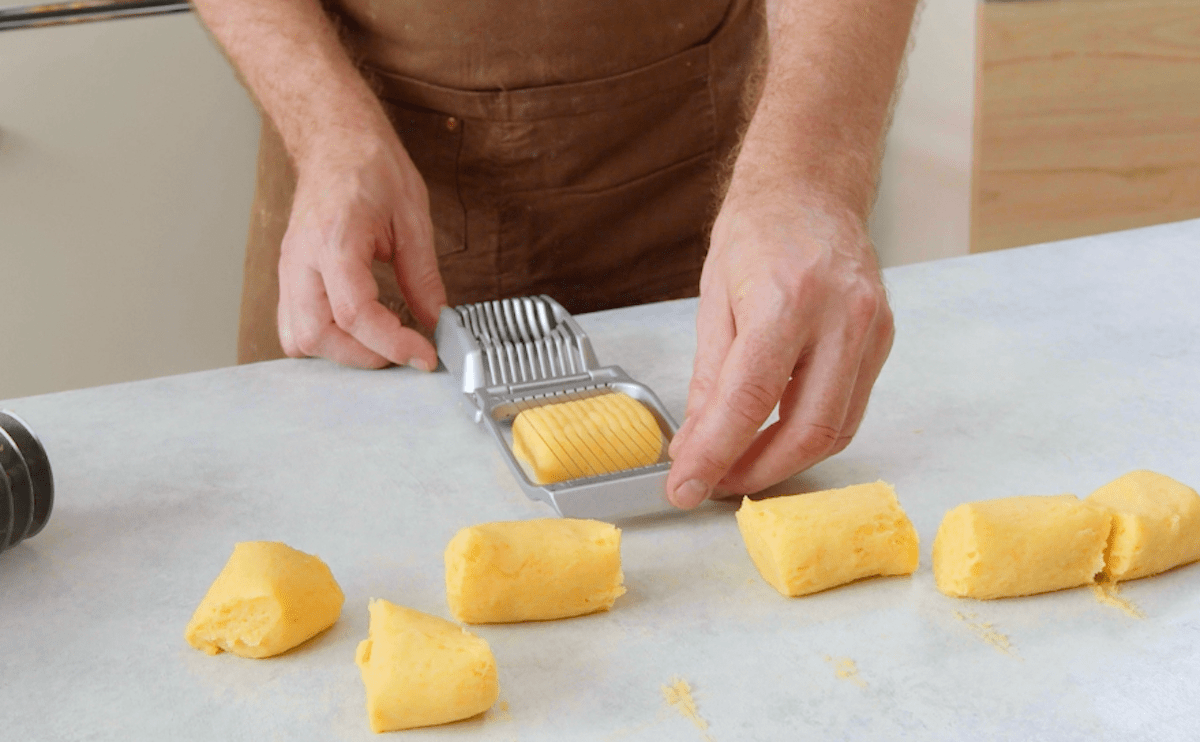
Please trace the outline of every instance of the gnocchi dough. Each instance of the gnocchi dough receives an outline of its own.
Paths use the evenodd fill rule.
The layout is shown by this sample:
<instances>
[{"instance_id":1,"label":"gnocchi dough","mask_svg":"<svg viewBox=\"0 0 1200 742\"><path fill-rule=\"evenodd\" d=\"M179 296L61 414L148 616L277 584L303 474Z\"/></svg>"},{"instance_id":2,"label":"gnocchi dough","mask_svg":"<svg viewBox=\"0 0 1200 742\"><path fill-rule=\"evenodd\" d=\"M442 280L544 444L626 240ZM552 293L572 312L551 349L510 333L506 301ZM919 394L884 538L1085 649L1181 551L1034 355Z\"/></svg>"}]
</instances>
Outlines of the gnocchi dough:
<instances>
[{"instance_id":1,"label":"gnocchi dough","mask_svg":"<svg viewBox=\"0 0 1200 742\"><path fill-rule=\"evenodd\" d=\"M243 657L262 658L279 654L293 648L331 626L339 617L344 597L328 567L318 558L277 542L243 542L235 545L233 553L199 605L185 630L185 637L189 644L211 655L224 651Z\"/></svg>"},{"instance_id":2,"label":"gnocchi dough","mask_svg":"<svg viewBox=\"0 0 1200 742\"><path fill-rule=\"evenodd\" d=\"M459 621L473 624L549 620L608 610L624 592L620 554L620 531L610 524L592 520L554 518L481 524L462 529L450 541L444 554L447 598L452 615Z\"/></svg>"},{"instance_id":3,"label":"gnocchi dough","mask_svg":"<svg viewBox=\"0 0 1200 742\"><path fill-rule=\"evenodd\" d=\"M918 537L912 524L900 506L892 487L882 481L837 489L771 498L755 501L746 498L735 515L749 555L763 578L783 595L793 597L817 592L865 577L910 574L916 569L919 556Z\"/></svg>"},{"instance_id":4,"label":"gnocchi dough","mask_svg":"<svg viewBox=\"0 0 1200 742\"><path fill-rule=\"evenodd\" d=\"M369 636L358 645L355 659L365 687L368 721L375 733L454 722L484 712L494 704L500 692L494 657L487 642L449 621L383 600L372 600L369 604Z\"/></svg>"},{"instance_id":5,"label":"gnocchi dough","mask_svg":"<svg viewBox=\"0 0 1200 742\"><path fill-rule=\"evenodd\" d=\"M1052 496L1021 496L961 504L944 515L933 545L933 570L938 589L949 596L987 599L1035 594L1093 583L1104 565L1104 552L1113 518L1105 509L1069 494Z\"/></svg>"},{"instance_id":6,"label":"gnocchi dough","mask_svg":"<svg viewBox=\"0 0 1200 742\"><path fill-rule=\"evenodd\" d=\"M546 484L651 465L659 461L663 446L663 436L654 415L642 404L624 393L606 393L591 397L529 408L517 415L512 426L513 452L537 484Z\"/></svg>"},{"instance_id":7,"label":"gnocchi dough","mask_svg":"<svg viewBox=\"0 0 1200 742\"><path fill-rule=\"evenodd\" d=\"M1167 476L1146 470L1129 472L1093 492L1086 500L1108 510L1112 515L1112 528L1105 557L1104 575L1111 581L1129 580L1154 574L1200 559L1200 497L1195 490Z\"/></svg>"}]
</instances>

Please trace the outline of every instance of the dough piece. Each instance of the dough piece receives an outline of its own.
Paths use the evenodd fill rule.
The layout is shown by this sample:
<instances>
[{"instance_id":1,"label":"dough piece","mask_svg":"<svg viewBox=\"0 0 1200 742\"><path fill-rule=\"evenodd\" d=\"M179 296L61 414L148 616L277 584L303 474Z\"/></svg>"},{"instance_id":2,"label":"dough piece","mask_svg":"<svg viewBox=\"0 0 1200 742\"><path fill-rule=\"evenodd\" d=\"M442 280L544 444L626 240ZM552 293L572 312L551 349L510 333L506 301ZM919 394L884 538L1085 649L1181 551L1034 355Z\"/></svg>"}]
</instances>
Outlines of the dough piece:
<instances>
[{"instance_id":1,"label":"dough piece","mask_svg":"<svg viewBox=\"0 0 1200 742\"><path fill-rule=\"evenodd\" d=\"M623 393L606 393L582 399L533 407L518 414L512 425L514 455L526 465L535 483L546 484L655 464L661 456L663 437L654 415L643 404Z\"/></svg>"},{"instance_id":2,"label":"dough piece","mask_svg":"<svg viewBox=\"0 0 1200 742\"><path fill-rule=\"evenodd\" d=\"M455 619L470 624L559 619L607 610L624 591L620 554L620 531L610 524L592 520L556 518L483 524L461 529L448 544L445 555L447 601Z\"/></svg>"},{"instance_id":3,"label":"dough piece","mask_svg":"<svg viewBox=\"0 0 1200 742\"><path fill-rule=\"evenodd\" d=\"M196 610L185 631L185 637L189 644L211 655L224 651L244 657L263 658L279 654L295 647L329 627L338 619L345 598L328 567L318 558L277 542L242 542L235 545L233 553Z\"/></svg>"},{"instance_id":4,"label":"dough piece","mask_svg":"<svg viewBox=\"0 0 1200 742\"><path fill-rule=\"evenodd\" d=\"M757 500L745 499L736 514L739 528L750 556L763 578L783 595L793 597L817 592L865 577L910 574L918 565L918 535L899 504L892 487L883 481L838 489Z\"/></svg>"},{"instance_id":5,"label":"dough piece","mask_svg":"<svg viewBox=\"0 0 1200 742\"><path fill-rule=\"evenodd\" d=\"M1104 565L1104 550L1111 525L1111 515L1102 508L1082 501L1070 494L1053 496L1021 496L962 504L949 511L943 519L933 545L933 570L938 589L949 596L987 599L1036 594L1093 583Z\"/></svg>"},{"instance_id":6,"label":"dough piece","mask_svg":"<svg viewBox=\"0 0 1200 742\"><path fill-rule=\"evenodd\" d=\"M1092 493L1086 500L1107 508L1113 515L1113 525L1105 555L1105 576L1112 581L1128 580L1154 574L1200 559L1200 497L1195 490L1167 476L1146 470L1129 472Z\"/></svg>"},{"instance_id":7,"label":"dough piece","mask_svg":"<svg viewBox=\"0 0 1200 742\"><path fill-rule=\"evenodd\" d=\"M368 720L375 733L448 723L470 717L488 710L498 698L499 690L495 660L487 642L451 622L382 600L372 600L369 604L369 637L358 644L355 658L365 687Z\"/></svg>"}]
</instances>

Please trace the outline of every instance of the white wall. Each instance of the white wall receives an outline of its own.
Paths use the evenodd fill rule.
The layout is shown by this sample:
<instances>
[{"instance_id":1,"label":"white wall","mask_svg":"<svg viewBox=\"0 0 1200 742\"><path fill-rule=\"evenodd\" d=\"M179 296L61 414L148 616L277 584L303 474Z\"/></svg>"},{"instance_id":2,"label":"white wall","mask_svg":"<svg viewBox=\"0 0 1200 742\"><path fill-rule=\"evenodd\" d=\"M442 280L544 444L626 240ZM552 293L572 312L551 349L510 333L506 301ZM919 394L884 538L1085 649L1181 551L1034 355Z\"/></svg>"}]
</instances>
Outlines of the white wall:
<instances>
[{"instance_id":1,"label":"white wall","mask_svg":"<svg viewBox=\"0 0 1200 742\"><path fill-rule=\"evenodd\" d=\"M252 194L258 119L251 103L192 14L0 32L0 399L216 367L234 363L243 248ZM971 0L926 0L889 142L872 230L884 266L967 253L968 239L975 3Z\"/></svg>"},{"instance_id":2,"label":"white wall","mask_svg":"<svg viewBox=\"0 0 1200 742\"><path fill-rule=\"evenodd\" d=\"M252 104L192 14L185 14L0 32L0 399L228 365L235 361L241 265L253 186L258 119Z\"/></svg>"},{"instance_id":3,"label":"white wall","mask_svg":"<svg viewBox=\"0 0 1200 742\"><path fill-rule=\"evenodd\" d=\"M969 247L970 182L972 157L972 125L974 116L975 42L976 0L925 0L915 30L912 49L907 61L907 76L895 113L887 144L878 199L872 221L872 234L883 266L889 266L967 254Z\"/></svg>"}]
</instances>

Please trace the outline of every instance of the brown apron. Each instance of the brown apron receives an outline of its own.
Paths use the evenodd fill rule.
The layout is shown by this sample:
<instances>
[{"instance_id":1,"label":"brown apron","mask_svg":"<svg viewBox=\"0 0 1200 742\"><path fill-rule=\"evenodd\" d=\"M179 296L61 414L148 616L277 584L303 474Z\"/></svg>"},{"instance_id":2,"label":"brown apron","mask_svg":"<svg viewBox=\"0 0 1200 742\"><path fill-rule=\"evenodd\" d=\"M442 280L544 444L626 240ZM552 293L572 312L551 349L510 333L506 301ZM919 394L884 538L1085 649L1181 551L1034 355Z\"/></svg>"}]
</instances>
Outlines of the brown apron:
<instances>
[{"instance_id":1,"label":"brown apron","mask_svg":"<svg viewBox=\"0 0 1200 742\"><path fill-rule=\"evenodd\" d=\"M657 33L611 34L613 49L576 54L560 40L582 32L523 31L537 38L532 52L501 60L490 76L501 89L471 89L487 76L479 64L450 65L397 37L411 22L391 27L366 13L379 2L344 0L340 17L350 49L375 85L402 141L427 184L440 268L450 305L545 292L575 313L696 295L717 197L719 170L730 159L745 118L748 79L762 57L765 24L760 0L676 0L660 10L659 27L677 32L662 35L681 49L641 42ZM238 355L240 363L283 357L276 321L279 248L288 223L296 176L277 132L264 117L258 162L258 179L246 255ZM374 264L382 302L410 325L414 325L388 264ZM581 57L606 76L589 78ZM525 20L516 19L507 25L518 35ZM495 30L483 35L500 48L513 46L497 43ZM670 13L685 14L693 23L677 22ZM421 77L398 73L402 65Z\"/></svg>"}]
</instances>

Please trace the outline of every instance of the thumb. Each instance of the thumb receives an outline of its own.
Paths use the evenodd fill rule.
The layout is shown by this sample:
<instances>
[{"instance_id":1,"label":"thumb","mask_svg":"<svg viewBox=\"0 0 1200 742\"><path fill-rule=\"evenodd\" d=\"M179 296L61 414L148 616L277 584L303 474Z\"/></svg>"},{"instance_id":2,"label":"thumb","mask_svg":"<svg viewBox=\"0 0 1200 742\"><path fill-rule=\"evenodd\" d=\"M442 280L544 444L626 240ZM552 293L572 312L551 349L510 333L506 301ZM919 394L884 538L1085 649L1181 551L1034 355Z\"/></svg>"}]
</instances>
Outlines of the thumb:
<instances>
[{"instance_id":1,"label":"thumb","mask_svg":"<svg viewBox=\"0 0 1200 742\"><path fill-rule=\"evenodd\" d=\"M726 294L722 288L707 294L702 294L698 303L696 325L697 348L694 359L692 376L689 385L684 422L670 444L669 454L674 458L692 432L696 421L716 388L721 369L735 337L735 324Z\"/></svg>"}]
</instances>

